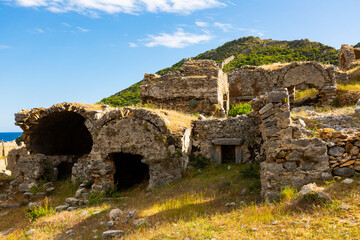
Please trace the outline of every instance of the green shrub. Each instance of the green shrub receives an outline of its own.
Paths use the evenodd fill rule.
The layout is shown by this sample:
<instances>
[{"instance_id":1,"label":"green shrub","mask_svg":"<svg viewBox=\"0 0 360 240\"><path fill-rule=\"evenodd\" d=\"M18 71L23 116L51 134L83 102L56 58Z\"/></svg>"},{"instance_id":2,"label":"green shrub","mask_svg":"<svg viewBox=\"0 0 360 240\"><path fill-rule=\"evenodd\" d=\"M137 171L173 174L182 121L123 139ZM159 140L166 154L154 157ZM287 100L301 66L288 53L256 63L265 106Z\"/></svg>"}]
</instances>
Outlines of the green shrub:
<instances>
[{"instance_id":1,"label":"green shrub","mask_svg":"<svg viewBox=\"0 0 360 240\"><path fill-rule=\"evenodd\" d=\"M104 196L105 198L105 194L99 191L94 191L90 193L87 197L88 201L89 199L90 204L96 205L102 203L103 201Z\"/></svg>"},{"instance_id":2,"label":"green shrub","mask_svg":"<svg viewBox=\"0 0 360 240\"><path fill-rule=\"evenodd\" d=\"M195 168L203 169L210 165L211 163L211 159L204 157L206 156L200 155L196 156L192 155L190 157L189 165Z\"/></svg>"},{"instance_id":3,"label":"green shrub","mask_svg":"<svg viewBox=\"0 0 360 240\"><path fill-rule=\"evenodd\" d=\"M286 187L282 189L281 194L281 199L286 200L290 200L294 198L297 194L297 190L294 188L290 186L286 186Z\"/></svg>"},{"instance_id":4,"label":"green shrub","mask_svg":"<svg viewBox=\"0 0 360 240\"><path fill-rule=\"evenodd\" d=\"M240 175L242 179L256 178L260 178L260 168L259 164L250 164L240 170Z\"/></svg>"},{"instance_id":5,"label":"green shrub","mask_svg":"<svg viewBox=\"0 0 360 240\"><path fill-rule=\"evenodd\" d=\"M236 117L238 115L245 114L249 114L252 110L251 106L247 103L241 104L243 103L238 103L240 104L233 105L232 104L228 113L228 116L232 117Z\"/></svg>"},{"instance_id":6,"label":"green shrub","mask_svg":"<svg viewBox=\"0 0 360 240\"><path fill-rule=\"evenodd\" d=\"M46 216L55 213L55 209L50 207L49 204L47 196L44 201L38 206L33 206L26 209L26 213L28 217L29 217L31 221L34 221L39 218L43 216Z\"/></svg>"}]
</instances>

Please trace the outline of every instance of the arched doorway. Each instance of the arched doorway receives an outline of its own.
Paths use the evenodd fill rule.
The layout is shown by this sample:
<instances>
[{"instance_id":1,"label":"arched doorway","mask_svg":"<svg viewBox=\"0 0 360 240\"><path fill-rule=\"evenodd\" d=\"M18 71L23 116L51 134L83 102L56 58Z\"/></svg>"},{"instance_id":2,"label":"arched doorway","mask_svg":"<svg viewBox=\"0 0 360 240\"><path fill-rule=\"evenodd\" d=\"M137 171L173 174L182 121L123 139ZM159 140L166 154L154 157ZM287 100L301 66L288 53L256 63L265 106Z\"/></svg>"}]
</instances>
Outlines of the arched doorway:
<instances>
[{"instance_id":1,"label":"arched doorway","mask_svg":"<svg viewBox=\"0 0 360 240\"><path fill-rule=\"evenodd\" d=\"M144 158L140 155L137 155L125 153L111 153L110 156L114 163L115 172L114 173L114 184L118 190L127 189L141 183L149 181L149 166L146 164L140 161Z\"/></svg>"}]
</instances>

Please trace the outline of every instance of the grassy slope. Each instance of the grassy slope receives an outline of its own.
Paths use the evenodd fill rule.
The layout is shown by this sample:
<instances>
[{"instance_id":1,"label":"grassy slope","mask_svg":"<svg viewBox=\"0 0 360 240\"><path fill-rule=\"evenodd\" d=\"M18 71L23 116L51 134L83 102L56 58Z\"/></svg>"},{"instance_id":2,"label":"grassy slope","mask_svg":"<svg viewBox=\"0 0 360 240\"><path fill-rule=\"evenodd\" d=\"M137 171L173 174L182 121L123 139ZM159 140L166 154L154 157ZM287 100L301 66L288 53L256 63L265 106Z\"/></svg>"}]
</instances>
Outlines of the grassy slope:
<instances>
[{"instance_id":1,"label":"grassy slope","mask_svg":"<svg viewBox=\"0 0 360 240\"><path fill-rule=\"evenodd\" d=\"M223 68L226 71L245 65L261 65L279 62L308 61L316 61L324 63L337 64L338 62L338 52L333 48L317 42L311 42L307 40L284 41L264 40L254 37L245 37L227 43L217 48L198 55L193 59L211 59L220 62L233 55L237 58ZM140 94L139 87L142 82L138 82L130 87L119 92L109 97L103 99L98 103L107 104L114 106L119 106L134 105L140 102ZM161 70L156 73L161 75L177 69L183 64L184 59L170 67Z\"/></svg>"},{"instance_id":2,"label":"grassy slope","mask_svg":"<svg viewBox=\"0 0 360 240\"><path fill-rule=\"evenodd\" d=\"M168 186L148 192L141 186L120 194L117 199L103 203L97 206L92 206L70 212L63 212L43 217L32 223L24 219L24 208L14 209L5 217L0 217L0 231L7 229L15 224L16 230L5 239L26 239L24 233L33 227L35 231L28 239L91 239L95 236L101 237L101 233L106 230L107 215L110 210L117 207L123 210L130 210L137 209L135 219L146 218L148 225L136 230L131 223L124 224L122 218L119 228L126 231L125 239L184 239L188 237L192 239L209 239L213 238L222 239L357 239L360 233L360 190L357 184L358 177L351 186L336 182L327 183L327 191L336 201L332 204L321 207L317 206L290 204L292 199L275 204L268 204L260 202L259 179L245 178L238 173L246 166L232 165L230 171L226 165L220 165L211 167L201 172L195 171L188 173L186 177L179 181ZM55 206L73 193L75 189L68 183L56 184L56 193L50 197L50 202ZM226 202L235 202L236 206L224 207ZM74 234L69 236L64 233L70 229L74 230ZM349 206L350 210L344 210L340 207L345 204ZM248 193L244 195L240 193L244 188L248 188ZM271 224L277 220L277 225Z\"/></svg>"}]
</instances>

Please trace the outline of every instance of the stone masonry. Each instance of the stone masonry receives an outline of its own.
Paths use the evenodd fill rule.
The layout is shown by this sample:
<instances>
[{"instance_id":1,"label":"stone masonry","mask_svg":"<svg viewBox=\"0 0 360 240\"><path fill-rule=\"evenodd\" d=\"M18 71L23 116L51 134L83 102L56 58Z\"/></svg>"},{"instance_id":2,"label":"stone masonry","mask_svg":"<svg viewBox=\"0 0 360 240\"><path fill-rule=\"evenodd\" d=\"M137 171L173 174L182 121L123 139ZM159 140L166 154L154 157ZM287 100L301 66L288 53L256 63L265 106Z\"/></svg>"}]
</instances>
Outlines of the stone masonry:
<instances>
[{"instance_id":1,"label":"stone masonry","mask_svg":"<svg viewBox=\"0 0 360 240\"><path fill-rule=\"evenodd\" d=\"M353 46L344 44L341 46L340 53L340 69L345 71L360 65L360 48L354 48Z\"/></svg>"},{"instance_id":2,"label":"stone masonry","mask_svg":"<svg viewBox=\"0 0 360 240\"><path fill-rule=\"evenodd\" d=\"M174 131L166 115L161 113L154 113L148 110L135 108L110 108L105 106L101 109L96 106L69 103L55 104L49 108L36 108L16 114L16 124L22 128L26 146L18 149L12 150L9 154L9 169L16 174L17 180L22 190L26 191L35 184L46 174L52 175L55 179L59 175L69 174L64 171L70 166L70 175L73 182L77 181L91 183L93 190L104 190L115 186L116 161L123 161L113 158L114 154L134 155L141 157L141 162L148 166L149 172L148 188L158 187L166 184L181 177L181 170L187 166L190 149L190 129L184 128L180 131ZM70 140L71 145L64 149Z\"/></svg>"},{"instance_id":3,"label":"stone masonry","mask_svg":"<svg viewBox=\"0 0 360 240\"><path fill-rule=\"evenodd\" d=\"M142 103L150 103L158 107L169 109L173 109L189 113L201 113L207 115L212 115L223 116L227 113L229 106L229 97L227 75L223 72L221 67L215 61L209 60L188 60L176 71L169 72L161 76L154 74L145 74L143 82L140 88L141 99Z\"/></svg>"},{"instance_id":4,"label":"stone masonry","mask_svg":"<svg viewBox=\"0 0 360 240\"><path fill-rule=\"evenodd\" d=\"M345 77L338 73L333 65L325 65L315 62L293 62L295 63L263 66L244 66L233 70L228 73L230 100L231 103L235 103L241 101L249 100L269 92L274 88L278 87L283 88L288 88L290 96L290 101L292 102L294 98L294 92L295 88L302 89L313 87L319 90L322 103L327 104L332 103L332 102L336 95L336 77L341 77L342 81Z\"/></svg>"},{"instance_id":5,"label":"stone masonry","mask_svg":"<svg viewBox=\"0 0 360 240\"><path fill-rule=\"evenodd\" d=\"M329 165L329 157L327 153L327 144L319 138L309 138L305 130L298 126L292 124L290 114L289 95L287 89L276 89L264 97L253 100L252 105L255 113L261 120L260 128L264 142L264 146L266 153L266 160L261 163L261 177L262 193L264 197L271 200L277 197L281 189L286 186L293 186L298 188L317 179L331 179L332 177Z\"/></svg>"},{"instance_id":6,"label":"stone masonry","mask_svg":"<svg viewBox=\"0 0 360 240\"><path fill-rule=\"evenodd\" d=\"M222 119L211 119L203 121L199 120L193 122L192 133L192 153L195 157L200 155L210 159L217 163L222 163L223 157L222 155L224 146L234 146L235 154L235 163L251 163L263 161L264 157L264 152L262 148L262 139L259 127L259 120L252 114L245 114L234 118Z\"/></svg>"}]
</instances>

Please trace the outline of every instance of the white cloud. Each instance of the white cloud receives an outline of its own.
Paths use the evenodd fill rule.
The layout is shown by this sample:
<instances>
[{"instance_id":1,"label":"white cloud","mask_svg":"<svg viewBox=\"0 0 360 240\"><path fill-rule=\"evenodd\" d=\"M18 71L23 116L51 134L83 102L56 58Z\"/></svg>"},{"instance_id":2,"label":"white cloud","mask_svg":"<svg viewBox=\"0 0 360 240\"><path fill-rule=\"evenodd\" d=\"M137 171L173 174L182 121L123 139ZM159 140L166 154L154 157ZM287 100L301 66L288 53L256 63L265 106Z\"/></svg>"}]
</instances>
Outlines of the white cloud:
<instances>
[{"instance_id":1,"label":"white cloud","mask_svg":"<svg viewBox=\"0 0 360 240\"><path fill-rule=\"evenodd\" d=\"M254 35L256 36L263 37L264 36L264 32L256 29L250 29L249 31Z\"/></svg>"},{"instance_id":2,"label":"white cloud","mask_svg":"<svg viewBox=\"0 0 360 240\"><path fill-rule=\"evenodd\" d=\"M95 17L99 16L99 13L107 13L111 14L116 13L122 13L137 14L145 11L152 12L162 12L186 14L199 10L224 6L227 4L220 2L224 0L9 0L9 2L23 7L43 7L50 11L58 13L61 12L66 12L73 11L89 15Z\"/></svg>"},{"instance_id":3,"label":"white cloud","mask_svg":"<svg viewBox=\"0 0 360 240\"><path fill-rule=\"evenodd\" d=\"M149 41L146 45L147 47L164 46L171 48L182 48L191 45L203 42L207 42L213 38L210 34L206 33L207 34L197 34L187 33L183 31L184 30L179 28L176 33L170 34L166 33L162 33L156 36L152 35L149 35Z\"/></svg>"},{"instance_id":4,"label":"white cloud","mask_svg":"<svg viewBox=\"0 0 360 240\"><path fill-rule=\"evenodd\" d=\"M223 23L215 22L214 25L214 26L219 28L223 30L225 32L229 32L231 28L232 29L234 28L231 24Z\"/></svg>"},{"instance_id":5,"label":"white cloud","mask_svg":"<svg viewBox=\"0 0 360 240\"><path fill-rule=\"evenodd\" d=\"M0 49L8 49L12 47L5 45L0 45Z\"/></svg>"},{"instance_id":6,"label":"white cloud","mask_svg":"<svg viewBox=\"0 0 360 240\"><path fill-rule=\"evenodd\" d=\"M86 29L81 27L77 27L75 28L82 32L88 32L89 30L90 29Z\"/></svg>"},{"instance_id":7,"label":"white cloud","mask_svg":"<svg viewBox=\"0 0 360 240\"><path fill-rule=\"evenodd\" d=\"M196 20L195 24L200 27L204 27L208 25L208 23L207 22L197 21Z\"/></svg>"},{"instance_id":8,"label":"white cloud","mask_svg":"<svg viewBox=\"0 0 360 240\"><path fill-rule=\"evenodd\" d=\"M62 24L67 27L69 28L73 27L71 25L65 22L62 23Z\"/></svg>"},{"instance_id":9,"label":"white cloud","mask_svg":"<svg viewBox=\"0 0 360 240\"><path fill-rule=\"evenodd\" d=\"M135 48L133 47L137 47L139 46L135 43L129 42L128 45L129 43L129 47Z\"/></svg>"},{"instance_id":10,"label":"white cloud","mask_svg":"<svg viewBox=\"0 0 360 240\"><path fill-rule=\"evenodd\" d=\"M38 33L44 33L44 30L40 28L35 28L35 32Z\"/></svg>"}]
</instances>

